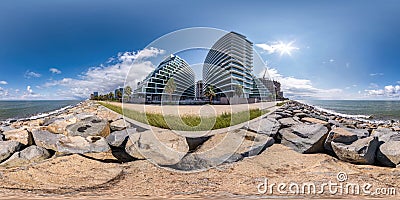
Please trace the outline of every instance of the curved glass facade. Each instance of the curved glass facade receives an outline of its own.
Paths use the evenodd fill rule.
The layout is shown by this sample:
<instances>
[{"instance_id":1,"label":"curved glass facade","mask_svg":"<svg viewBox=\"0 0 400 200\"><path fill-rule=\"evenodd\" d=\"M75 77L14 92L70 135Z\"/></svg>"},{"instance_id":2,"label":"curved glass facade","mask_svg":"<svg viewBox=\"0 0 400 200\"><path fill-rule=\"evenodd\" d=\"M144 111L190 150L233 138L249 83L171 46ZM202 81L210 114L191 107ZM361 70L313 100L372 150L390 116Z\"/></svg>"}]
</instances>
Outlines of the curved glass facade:
<instances>
[{"instance_id":1,"label":"curved glass facade","mask_svg":"<svg viewBox=\"0 0 400 200\"><path fill-rule=\"evenodd\" d=\"M160 63L156 69L145 78L142 82L138 83L138 86L134 93L139 97L145 98L145 102L150 103L158 103L162 100L171 100L176 101L188 99L193 99L195 96L195 75L193 71L190 67L188 63L179 57L175 55L170 55ZM175 89L171 96L165 89L166 86L171 79L173 77Z\"/></svg>"},{"instance_id":2,"label":"curved glass facade","mask_svg":"<svg viewBox=\"0 0 400 200\"><path fill-rule=\"evenodd\" d=\"M212 47L206 57L203 67L203 91L210 85L214 87L216 91L217 98L224 97L229 98L235 96L235 89L239 84L243 89L242 97L247 98L258 98L263 99L270 95L270 94L264 84L252 75L253 67L253 43L246 39L246 37L240 34L234 32L230 32L218 40Z\"/></svg>"}]
</instances>

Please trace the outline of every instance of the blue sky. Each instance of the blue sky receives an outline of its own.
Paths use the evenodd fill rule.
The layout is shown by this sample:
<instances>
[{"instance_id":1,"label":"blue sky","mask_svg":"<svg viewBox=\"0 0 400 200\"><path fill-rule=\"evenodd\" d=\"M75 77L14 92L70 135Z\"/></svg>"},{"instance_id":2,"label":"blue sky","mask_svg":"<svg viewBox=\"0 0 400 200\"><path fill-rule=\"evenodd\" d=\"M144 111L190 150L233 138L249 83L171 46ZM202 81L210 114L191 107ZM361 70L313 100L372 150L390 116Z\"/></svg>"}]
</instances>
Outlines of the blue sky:
<instances>
[{"instance_id":1,"label":"blue sky","mask_svg":"<svg viewBox=\"0 0 400 200\"><path fill-rule=\"evenodd\" d=\"M127 52L133 58L150 43L163 35L180 29L194 27L212 27L229 31L235 31L247 36L255 45L263 60L267 61L271 77L282 82L284 91L289 97L300 99L308 98L319 99L399 99L400 91L400 37L400 11L400 2L394 0L372 1L293 1L193 1L157 1L153 0L139 1L117 0L110 1L100 0L93 1L71 0L2 0L0 6L0 99L66 99L87 98L92 90L106 91L123 85L125 65L111 66L106 61L111 57L118 57ZM289 56L272 50L278 42L291 43L295 48ZM139 78L147 73L150 68L137 74Z\"/></svg>"}]
</instances>

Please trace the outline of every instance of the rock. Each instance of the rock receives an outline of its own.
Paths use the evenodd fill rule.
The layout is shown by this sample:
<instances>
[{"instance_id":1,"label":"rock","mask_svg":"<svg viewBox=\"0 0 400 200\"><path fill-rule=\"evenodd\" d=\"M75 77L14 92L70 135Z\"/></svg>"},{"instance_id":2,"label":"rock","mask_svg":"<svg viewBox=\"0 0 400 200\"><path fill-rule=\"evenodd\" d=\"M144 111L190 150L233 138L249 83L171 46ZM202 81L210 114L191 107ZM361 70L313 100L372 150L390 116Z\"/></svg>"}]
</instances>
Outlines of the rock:
<instances>
[{"instance_id":1,"label":"rock","mask_svg":"<svg viewBox=\"0 0 400 200\"><path fill-rule=\"evenodd\" d=\"M25 165L32 163L38 162L49 158L51 155L47 150L41 147L35 146L30 146L25 149L19 152L14 153L11 157L2 163L1 162L1 166L8 167L13 167Z\"/></svg>"},{"instance_id":2,"label":"rock","mask_svg":"<svg viewBox=\"0 0 400 200\"><path fill-rule=\"evenodd\" d=\"M308 115L312 118L314 118L324 121L328 121L329 119L329 118L320 114L318 114L312 113L314 114L310 114Z\"/></svg>"},{"instance_id":3,"label":"rock","mask_svg":"<svg viewBox=\"0 0 400 200\"><path fill-rule=\"evenodd\" d=\"M59 119L54 121L47 126L47 130L53 133L58 134L65 134L67 126L77 123L77 118L73 117L66 119Z\"/></svg>"},{"instance_id":4,"label":"rock","mask_svg":"<svg viewBox=\"0 0 400 200\"><path fill-rule=\"evenodd\" d=\"M25 124L31 127L43 126L42 125L44 124L44 120L42 119L38 119L34 120L30 120Z\"/></svg>"},{"instance_id":5,"label":"rock","mask_svg":"<svg viewBox=\"0 0 400 200\"><path fill-rule=\"evenodd\" d=\"M379 145L379 141L378 141L377 137L365 137L367 138L362 138L357 140L350 144L348 144L337 142L332 142L331 144L334 152L338 157L340 160L356 164L373 164L375 161L376 152Z\"/></svg>"},{"instance_id":6,"label":"rock","mask_svg":"<svg viewBox=\"0 0 400 200\"><path fill-rule=\"evenodd\" d=\"M306 113L300 112L301 113L296 113L295 116L300 118L300 119L308 116Z\"/></svg>"},{"instance_id":7,"label":"rock","mask_svg":"<svg viewBox=\"0 0 400 200\"><path fill-rule=\"evenodd\" d=\"M325 126L329 126L329 123L325 121L319 119L307 117L303 118L302 117L301 121L306 122L313 124L321 124Z\"/></svg>"},{"instance_id":8,"label":"rock","mask_svg":"<svg viewBox=\"0 0 400 200\"><path fill-rule=\"evenodd\" d=\"M110 148L107 142L103 137L97 136L89 136L86 138L79 136L67 136L69 137L64 137L59 140L56 144L57 148L57 151L61 153L72 154L82 154L89 153L106 152L110 151Z\"/></svg>"},{"instance_id":9,"label":"rock","mask_svg":"<svg viewBox=\"0 0 400 200\"><path fill-rule=\"evenodd\" d=\"M288 118L284 118L277 120L281 123L282 127L286 127L284 128L289 127L300 123L302 122L297 121L290 117Z\"/></svg>"},{"instance_id":10,"label":"rock","mask_svg":"<svg viewBox=\"0 0 400 200\"><path fill-rule=\"evenodd\" d=\"M400 132L400 126L395 126L391 128L394 130L392 131Z\"/></svg>"},{"instance_id":11,"label":"rock","mask_svg":"<svg viewBox=\"0 0 400 200\"><path fill-rule=\"evenodd\" d=\"M283 112L276 111L275 114L281 116L281 118L287 118L292 117L292 115L287 113Z\"/></svg>"},{"instance_id":12,"label":"rock","mask_svg":"<svg viewBox=\"0 0 400 200\"><path fill-rule=\"evenodd\" d=\"M336 127L340 127L341 126L340 123L335 120L330 119L329 121L328 119L328 122L332 128L334 125Z\"/></svg>"},{"instance_id":13,"label":"rock","mask_svg":"<svg viewBox=\"0 0 400 200\"><path fill-rule=\"evenodd\" d=\"M39 130L34 130L32 133L35 143L37 146L42 147L46 149L50 149L56 151L58 150L56 145L58 141L62 138L65 138L66 136L59 134L55 134L43 129L37 129Z\"/></svg>"},{"instance_id":14,"label":"rock","mask_svg":"<svg viewBox=\"0 0 400 200\"><path fill-rule=\"evenodd\" d=\"M84 120L91 117L95 117L96 116L90 113L80 113L73 116L79 121Z\"/></svg>"},{"instance_id":15,"label":"rock","mask_svg":"<svg viewBox=\"0 0 400 200\"><path fill-rule=\"evenodd\" d=\"M111 123L110 126L111 130L114 131L120 131L130 127L130 124L123 119L118 119L120 120L117 120Z\"/></svg>"},{"instance_id":16,"label":"rock","mask_svg":"<svg viewBox=\"0 0 400 200\"><path fill-rule=\"evenodd\" d=\"M393 139L394 138L400 137L400 134L391 130L392 129L383 128L379 128L375 130L373 130L372 135L376 137L378 137L379 142L383 142L381 143L387 142Z\"/></svg>"},{"instance_id":17,"label":"rock","mask_svg":"<svg viewBox=\"0 0 400 200\"><path fill-rule=\"evenodd\" d=\"M110 111L107 109L103 107L105 109L103 110L98 110L97 112L97 116L102 119L104 119L110 122L116 121L123 118L123 116L119 114L112 111Z\"/></svg>"},{"instance_id":18,"label":"rock","mask_svg":"<svg viewBox=\"0 0 400 200\"><path fill-rule=\"evenodd\" d=\"M379 162L385 166L394 167L395 167L400 164L400 138L396 137L398 138L393 138L393 139L386 142L381 145L380 146L377 151L377 157L376 157Z\"/></svg>"},{"instance_id":19,"label":"rock","mask_svg":"<svg viewBox=\"0 0 400 200\"><path fill-rule=\"evenodd\" d=\"M186 141L185 137L175 134L173 131L161 129L154 130L149 130L142 132L132 133L134 134L129 133L129 140L125 148L127 153L133 157L139 159L145 158L161 166L166 165L173 165L177 163L186 155L189 150L189 146Z\"/></svg>"},{"instance_id":20,"label":"rock","mask_svg":"<svg viewBox=\"0 0 400 200\"><path fill-rule=\"evenodd\" d=\"M244 125L244 129L246 129L252 131L256 133L267 135L273 137L277 134L278 131L281 126L279 122L277 120L269 118L262 118L262 119L252 122L245 126Z\"/></svg>"},{"instance_id":21,"label":"rock","mask_svg":"<svg viewBox=\"0 0 400 200\"><path fill-rule=\"evenodd\" d=\"M189 171L194 170L196 171L211 168L223 163L228 163L235 162L244 158L245 157L253 156L257 155L265 149L273 145L275 140L273 138L263 134L259 134L244 130L236 130L225 133L214 135L209 139L194 152L187 155L178 163L170 167L178 170Z\"/></svg>"},{"instance_id":22,"label":"rock","mask_svg":"<svg viewBox=\"0 0 400 200\"><path fill-rule=\"evenodd\" d=\"M324 142L327 136L328 128L320 124L315 124L309 125L300 123L302 124L297 124L289 128L280 129L279 133L282 135L282 139L281 143L286 146L287 146L300 153L318 153L324 151Z\"/></svg>"},{"instance_id":23,"label":"rock","mask_svg":"<svg viewBox=\"0 0 400 200\"><path fill-rule=\"evenodd\" d=\"M16 152L21 149L22 145L22 144L16 141L0 141L0 162L4 161L5 160L10 157L10 156Z\"/></svg>"},{"instance_id":24,"label":"rock","mask_svg":"<svg viewBox=\"0 0 400 200\"><path fill-rule=\"evenodd\" d=\"M132 141L132 140L129 139L129 136L127 142L125 145L125 152L130 156L134 158L139 160L143 160L146 159L136 148Z\"/></svg>"},{"instance_id":25,"label":"rock","mask_svg":"<svg viewBox=\"0 0 400 200\"><path fill-rule=\"evenodd\" d=\"M266 117L270 119L274 119L278 120L284 117L281 117L283 116L276 113L273 113L269 115Z\"/></svg>"},{"instance_id":26,"label":"rock","mask_svg":"<svg viewBox=\"0 0 400 200\"><path fill-rule=\"evenodd\" d=\"M90 117L85 119L74 124L68 125L66 128L66 132L68 136L83 136L81 137L96 136L107 137L110 133L110 129L108 121L94 117Z\"/></svg>"},{"instance_id":27,"label":"rock","mask_svg":"<svg viewBox=\"0 0 400 200\"><path fill-rule=\"evenodd\" d=\"M324 148L329 151L333 151L331 144L331 142L337 142L346 144L350 144L358 139L369 137L369 133L367 130L361 129L357 129L341 128L335 127L337 128L332 129L329 133L324 144Z\"/></svg>"},{"instance_id":28,"label":"rock","mask_svg":"<svg viewBox=\"0 0 400 200\"><path fill-rule=\"evenodd\" d=\"M129 129L118 131L113 132L108 136L107 136L106 140L110 146L119 147L121 147L125 141L126 141L129 135L128 132L131 134L135 133L136 131L136 129L134 128L127 128Z\"/></svg>"},{"instance_id":29,"label":"rock","mask_svg":"<svg viewBox=\"0 0 400 200\"><path fill-rule=\"evenodd\" d=\"M33 138L31 133L24 129L13 129L15 130L11 130L4 132L3 131L3 136L4 134L6 140L11 140L19 142L25 145L32 145L33 143Z\"/></svg>"}]
</instances>

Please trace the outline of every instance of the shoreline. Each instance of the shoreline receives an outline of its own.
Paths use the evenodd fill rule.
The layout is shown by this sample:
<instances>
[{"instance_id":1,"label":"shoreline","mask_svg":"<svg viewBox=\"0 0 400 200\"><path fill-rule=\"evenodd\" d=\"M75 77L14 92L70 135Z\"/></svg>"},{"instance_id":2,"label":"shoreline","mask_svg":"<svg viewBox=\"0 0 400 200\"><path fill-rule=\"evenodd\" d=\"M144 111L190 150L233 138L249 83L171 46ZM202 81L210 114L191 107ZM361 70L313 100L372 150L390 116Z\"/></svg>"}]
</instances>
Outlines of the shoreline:
<instances>
[{"instance_id":1,"label":"shoreline","mask_svg":"<svg viewBox=\"0 0 400 200\"><path fill-rule=\"evenodd\" d=\"M333 117L335 117L339 119L348 120L352 120L357 123L364 123L369 124L373 127L376 126L380 127L379 126L387 128L396 126L400 126L400 120L398 119L384 120L375 120L374 121L373 116L363 115L356 115L339 113L328 109L322 108L318 106L308 104L304 102L293 100L292 101L292 102L296 102L305 106L313 110L315 110L319 112L320 113L315 113L318 114ZM364 117L358 117L360 116L366 116ZM368 117L369 119L366 118Z\"/></svg>"},{"instance_id":2,"label":"shoreline","mask_svg":"<svg viewBox=\"0 0 400 200\"><path fill-rule=\"evenodd\" d=\"M87 100L83 100L76 103L62 107L61 108L48 111L44 112L38 112L34 114L32 114L26 117L15 117L2 120L0 120L0 126L3 125L9 125L14 122L22 121L26 121L39 119L47 117L50 117L54 115L59 115L65 112L69 109L71 109L78 106ZM37 100L40 101L42 100Z\"/></svg>"}]
</instances>

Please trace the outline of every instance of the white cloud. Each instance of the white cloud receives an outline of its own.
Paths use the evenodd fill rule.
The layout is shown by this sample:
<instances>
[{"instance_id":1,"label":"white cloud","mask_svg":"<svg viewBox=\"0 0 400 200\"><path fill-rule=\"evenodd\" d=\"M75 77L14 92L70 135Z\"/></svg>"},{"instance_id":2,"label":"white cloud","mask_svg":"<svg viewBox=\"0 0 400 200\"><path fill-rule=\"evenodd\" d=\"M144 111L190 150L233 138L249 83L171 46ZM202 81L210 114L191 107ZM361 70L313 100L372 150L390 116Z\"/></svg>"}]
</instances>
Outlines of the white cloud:
<instances>
[{"instance_id":1,"label":"white cloud","mask_svg":"<svg viewBox=\"0 0 400 200\"><path fill-rule=\"evenodd\" d=\"M270 68L272 69L268 69L268 73L271 79L279 81L281 84L281 88L285 96L291 98L307 98L330 99L340 98L340 96L343 91L340 89L322 89L314 87L311 80L305 79L300 79L292 77L285 77L279 73L276 69Z\"/></svg>"},{"instance_id":2,"label":"white cloud","mask_svg":"<svg viewBox=\"0 0 400 200\"><path fill-rule=\"evenodd\" d=\"M120 61L125 62L133 62L134 60L138 61L143 59L152 57L157 55L164 54L165 52L164 50L155 48L153 47L149 47L151 48L140 50L142 51L134 52L136 51L131 52L119 53L118 57Z\"/></svg>"},{"instance_id":3,"label":"white cloud","mask_svg":"<svg viewBox=\"0 0 400 200\"><path fill-rule=\"evenodd\" d=\"M262 43L256 44L254 45L262 49L268 53L269 54L278 53L281 55L285 54L291 55L291 52L294 50L299 50L299 48L294 46L292 46L294 42L295 41L288 42L290 43L285 43L281 41L274 41L276 42L266 43Z\"/></svg>"},{"instance_id":4,"label":"white cloud","mask_svg":"<svg viewBox=\"0 0 400 200\"><path fill-rule=\"evenodd\" d=\"M330 59L329 62L331 62L331 63L335 61L334 59Z\"/></svg>"},{"instance_id":5,"label":"white cloud","mask_svg":"<svg viewBox=\"0 0 400 200\"><path fill-rule=\"evenodd\" d=\"M383 73L371 73L370 76L383 76L385 74Z\"/></svg>"},{"instance_id":6,"label":"white cloud","mask_svg":"<svg viewBox=\"0 0 400 200\"><path fill-rule=\"evenodd\" d=\"M44 87L63 86L57 90L57 95L68 98L87 98L92 93L96 91L100 93L107 93L115 89L120 86L124 86L126 79L130 82L125 83L135 89L137 82L142 80L147 75L154 70L155 66L149 61L144 60L144 59L156 56L164 53L164 50L153 48L146 49L136 52L127 52L118 54L118 58L114 59L121 61L118 63L112 64L108 66L90 67L87 71L82 73L78 78L64 78L60 80L54 80L43 85Z\"/></svg>"},{"instance_id":7,"label":"white cloud","mask_svg":"<svg viewBox=\"0 0 400 200\"><path fill-rule=\"evenodd\" d=\"M61 74L62 73L59 69L55 68L50 68L49 71L54 74Z\"/></svg>"},{"instance_id":8,"label":"white cloud","mask_svg":"<svg viewBox=\"0 0 400 200\"><path fill-rule=\"evenodd\" d=\"M24 77L29 79L30 78L37 78L41 77L41 74L34 72L33 72L29 70L27 70L24 76Z\"/></svg>"},{"instance_id":9,"label":"white cloud","mask_svg":"<svg viewBox=\"0 0 400 200\"><path fill-rule=\"evenodd\" d=\"M400 97L400 85L394 85L396 86L390 85L388 85L383 88L384 89L379 89L365 90L368 96L378 96L392 98L396 97Z\"/></svg>"},{"instance_id":10,"label":"white cloud","mask_svg":"<svg viewBox=\"0 0 400 200\"><path fill-rule=\"evenodd\" d=\"M32 94L33 93L33 89L32 91L31 86L27 86L27 90L26 88L27 94Z\"/></svg>"},{"instance_id":11,"label":"white cloud","mask_svg":"<svg viewBox=\"0 0 400 200\"><path fill-rule=\"evenodd\" d=\"M5 81L0 81L0 85L5 85L9 83Z\"/></svg>"}]
</instances>

